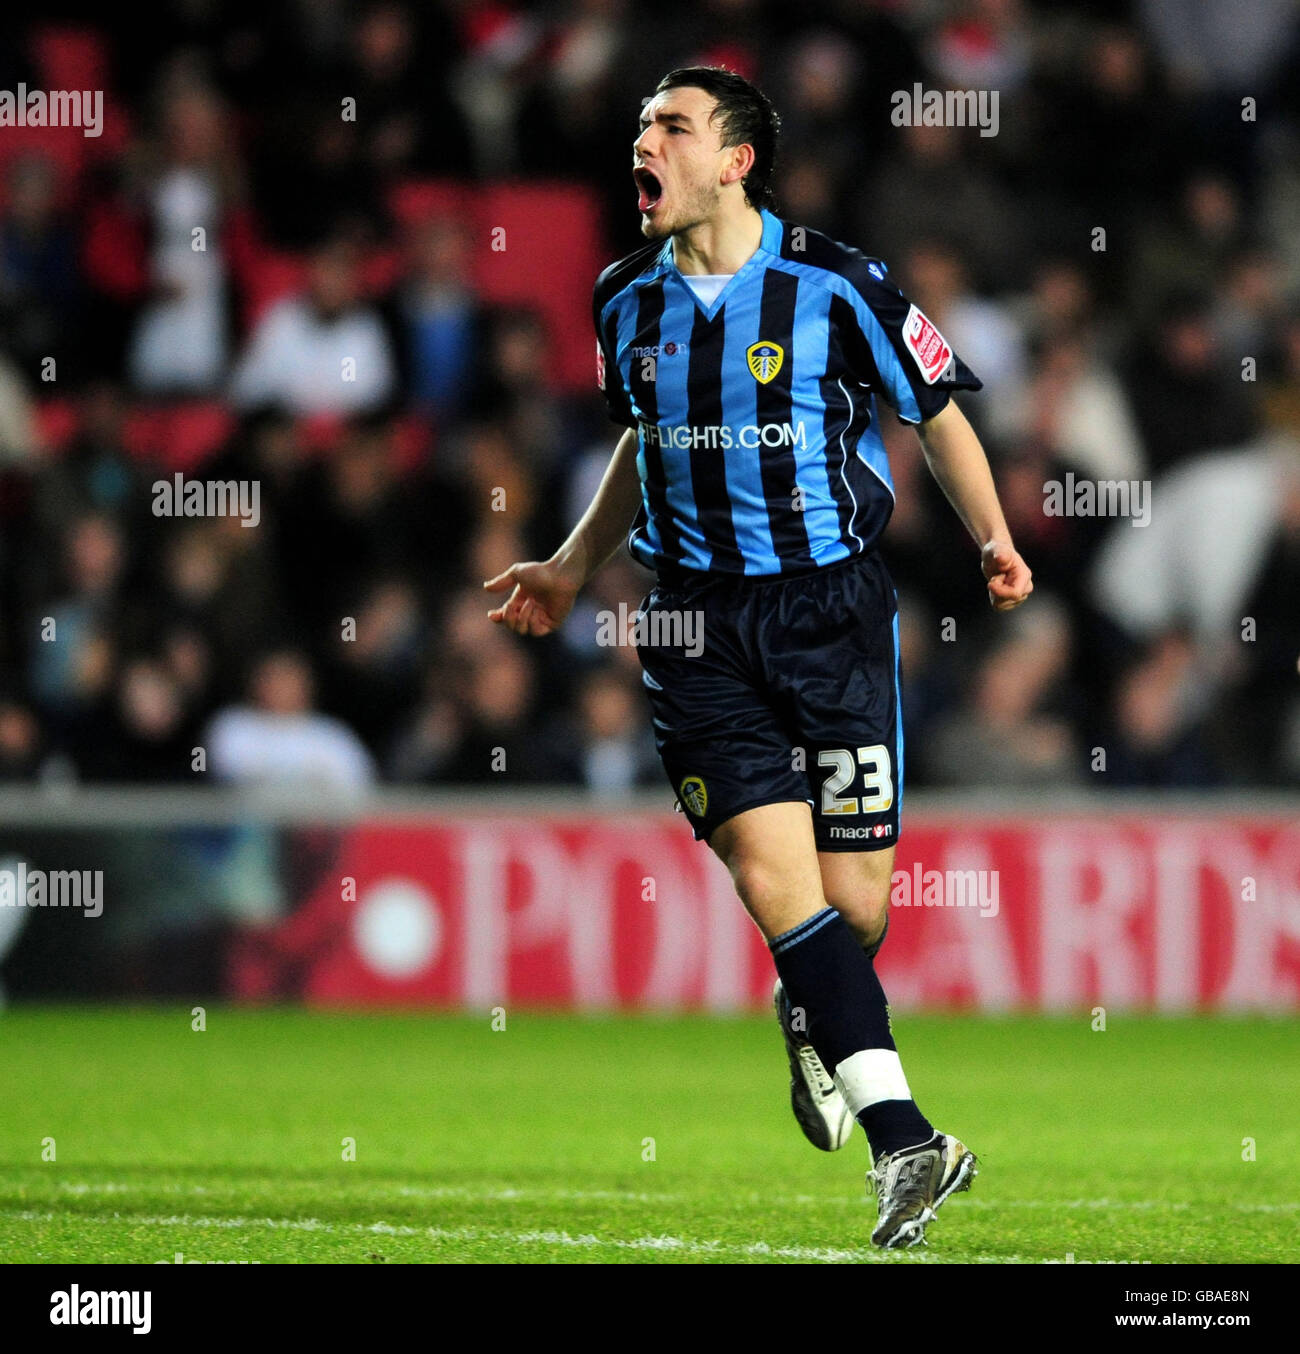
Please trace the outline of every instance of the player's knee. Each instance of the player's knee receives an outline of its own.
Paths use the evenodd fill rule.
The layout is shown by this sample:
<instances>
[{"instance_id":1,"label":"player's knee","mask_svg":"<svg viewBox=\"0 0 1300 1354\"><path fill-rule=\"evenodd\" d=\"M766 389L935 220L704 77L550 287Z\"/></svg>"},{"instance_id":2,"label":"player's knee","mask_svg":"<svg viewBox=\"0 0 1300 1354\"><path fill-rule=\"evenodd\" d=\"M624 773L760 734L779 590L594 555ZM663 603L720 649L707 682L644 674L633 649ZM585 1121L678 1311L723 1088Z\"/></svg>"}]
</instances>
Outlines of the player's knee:
<instances>
[{"instance_id":1,"label":"player's knee","mask_svg":"<svg viewBox=\"0 0 1300 1354\"><path fill-rule=\"evenodd\" d=\"M839 911L865 948L872 949L882 942L888 921L889 886L887 881L883 886L863 885L853 889L837 891L836 895L826 900Z\"/></svg>"},{"instance_id":2,"label":"player's knee","mask_svg":"<svg viewBox=\"0 0 1300 1354\"><path fill-rule=\"evenodd\" d=\"M761 922L781 899L782 891L781 873L764 860L750 856L738 856L727 862L736 892L751 915Z\"/></svg>"},{"instance_id":3,"label":"player's knee","mask_svg":"<svg viewBox=\"0 0 1300 1354\"><path fill-rule=\"evenodd\" d=\"M801 922L825 904L815 877L806 880L797 872L761 853L734 853L726 861L736 892L750 916L769 940Z\"/></svg>"}]
</instances>

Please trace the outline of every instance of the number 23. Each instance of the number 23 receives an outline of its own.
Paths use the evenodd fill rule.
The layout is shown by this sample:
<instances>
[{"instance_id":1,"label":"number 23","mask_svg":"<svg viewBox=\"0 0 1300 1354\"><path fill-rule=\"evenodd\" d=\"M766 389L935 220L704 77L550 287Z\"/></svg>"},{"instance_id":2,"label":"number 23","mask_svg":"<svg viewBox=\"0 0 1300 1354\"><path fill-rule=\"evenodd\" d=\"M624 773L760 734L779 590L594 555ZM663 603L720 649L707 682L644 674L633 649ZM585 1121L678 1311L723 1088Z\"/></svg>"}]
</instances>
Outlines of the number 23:
<instances>
[{"instance_id":1,"label":"number 23","mask_svg":"<svg viewBox=\"0 0 1300 1354\"><path fill-rule=\"evenodd\" d=\"M892 763L888 749L882 744L857 748L856 756L848 749L825 750L818 753L818 766L835 768L822 785L822 814L848 814L881 812L891 808L893 801ZM864 795L841 797L839 793L854 781L857 765L866 768L863 778Z\"/></svg>"}]
</instances>

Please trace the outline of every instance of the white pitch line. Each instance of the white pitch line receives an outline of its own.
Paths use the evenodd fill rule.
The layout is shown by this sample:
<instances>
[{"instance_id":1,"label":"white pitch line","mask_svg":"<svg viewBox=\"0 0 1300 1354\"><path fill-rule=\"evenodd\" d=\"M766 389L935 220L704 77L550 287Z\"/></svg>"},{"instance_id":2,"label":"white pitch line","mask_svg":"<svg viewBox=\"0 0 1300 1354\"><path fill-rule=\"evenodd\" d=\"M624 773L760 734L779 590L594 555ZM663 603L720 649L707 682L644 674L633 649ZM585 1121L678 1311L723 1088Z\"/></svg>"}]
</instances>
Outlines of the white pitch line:
<instances>
[{"instance_id":1,"label":"white pitch line","mask_svg":"<svg viewBox=\"0 0 1300 1354\"><path fill-rule=\"evenodd\" d=\"M694 1196L677 1193L656 1194L610 1190L574 1190L544 1187L505 1187L498 1189L475 1189L460 1186L428 1187L391 1185L361 1181L350 1188L362 1194L387 1193L402 1197L454 1200L475 1203L546 1201L672 1204ZM962 1198L961 1208L987 1209L1185 1211L1198 1207L1249 1213L1300 1212L1300 1202L1195 1204L1185 1201L1093 1199L1045 1200L972 1198ZM59 1189L72 1195L154 1193L203 1196L246 1191L247 1183L230 1186L228 1190L207 1186L137 1182L58 1182ZM769 1206L866 1206L865 1196L754 1196L751 1201ZM269 1187L278 1193L294 1188L317 1193L323 1188L319 1182L298 1180L267 1180Z\"/></svg>"},{"instance_id":2,"label":"white pitch line","mask_svg":"<svg viewBox=\"0 0 1300 1354\"><path fill-rule=\"evenodd\" d=\"M826 1263L941 1263L940 1256L924 1252L896 1252L772 1245L766 1242L732 1243L713 1240L694 1240L668 1235L627 1238L604 1238L586 1234L576 1236L564 1231L534 1230L515 1232L471 1227L455 1228L421 1227L383 1222L340 1224L324 1222L316 1218L294 1219L231 1217L87 1215L77 1220L116 1225L174 1227L202 1229L268 1229L362 1235L386 1235L455 1242L478 1241L521 1246L535 1245L656 1252L717 1257L748 1257ZM0 1213L0 1217L35 1223L66 1221L68 1215L28 1211ZM1021 1256L978 1256L967 1262L992 1264L1027 1263Z\"/></svg>"},{"instance_id":3,"label":"white pitch line","mask_svg":"<svg viewBox=\"0 0 1300 1354\"><path fill-rule=\"evenodd\" d=\"M518 1202L541 1199L581 1202L676 1203L688 1197L680 1194L654 1194L612 1190L573 1190L545 1187L502 1187L498 1189L473 1189L462 1186L397 1186L381 1182L362 1181L344 1187L345 1191L366 1194L377 1193L424 1199L447 1199L470 1202ZM226 1188L183 1184L176 1182L58 1182L58 1189L72 1195L153 1193L204 1196L247 1191L250 1182L244 1181ZM316 1181L266 1179L266 1185L276 1193L297 1189L318 1194L323 1187Z\"/></svg>"}]
</instances>

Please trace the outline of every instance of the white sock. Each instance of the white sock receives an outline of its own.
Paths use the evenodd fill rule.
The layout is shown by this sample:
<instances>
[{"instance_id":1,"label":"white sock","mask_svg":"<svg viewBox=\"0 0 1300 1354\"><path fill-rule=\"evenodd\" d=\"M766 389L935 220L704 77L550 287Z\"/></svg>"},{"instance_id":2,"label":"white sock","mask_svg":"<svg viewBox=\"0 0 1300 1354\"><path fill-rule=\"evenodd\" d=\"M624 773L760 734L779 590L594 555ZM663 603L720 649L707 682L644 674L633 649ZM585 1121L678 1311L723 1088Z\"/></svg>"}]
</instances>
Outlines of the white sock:
<instances>
[{"instance_id":1,"label":"white sock","mask_svg":"<svg viewBox=\"0 0 1300 1354\"><path fill-rule=\"evenodd\" d=\"M866 1049L853 1054L839 1063L834 1070L834 1080L855 1117L865 1107L887 1100L911 1100L912 1096L897 1051L887 1049Z\"/></svg>"}]
</instances>

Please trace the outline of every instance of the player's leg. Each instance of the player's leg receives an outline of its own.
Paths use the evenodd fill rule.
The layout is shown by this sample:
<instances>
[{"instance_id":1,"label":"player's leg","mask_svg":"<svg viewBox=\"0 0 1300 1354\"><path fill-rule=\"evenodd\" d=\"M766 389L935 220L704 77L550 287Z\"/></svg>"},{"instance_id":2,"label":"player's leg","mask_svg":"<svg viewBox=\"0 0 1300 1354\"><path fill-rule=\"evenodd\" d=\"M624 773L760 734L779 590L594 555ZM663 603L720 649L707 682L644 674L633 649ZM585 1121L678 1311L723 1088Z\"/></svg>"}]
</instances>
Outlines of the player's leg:
<instances>
[{"instance_id":1,"label":"player's leg","mask_svg":"<svg viewBox=\"0 0 1300 1354\"><path fill-rule=\"evenodd\" d=\"M778 972L807 1028L807 1041L823 1066L837 1070L857 1053L872 1058L888 1038L888 1017L871 962L845 920L826 903L818 858L820 843L811 823L812 788L801 749L792 748L789 732L800 709L780 674L755 669L766 635L792 630L786 604L803 617L804 629L793 641L806 651L820 644L824 609L811 609L782 581L772 587L716 586L681 593L655 589L641 611L700 610L706 644L690 653L670 628L644 627L661 641L637 645L664 768L698 839L706 840L728 866L742 899L771 945ZM910 1121L904 1104L871 1109L879 1141L915 1142L928 1127L913 1106ZM829 714L807 740L811 748L825 727L836 733L857 692L842 690L842 672L835 671L819 705ZM918 1240L927 1203L922 1197L907 1218L891 1213L872 1238L889 1246L905 1235ZM859 819L826 850L859 851L864 832L876 843L882 835ZM816 684L820 673L807 663L794 663L793 683ZM822 806L840 814L845 811L830 785L822 787ZM872 792L878 794L884 771L879 765L862 768ZM845 609L832 584L823 600L832 615ZM839 615L839 634L857 630L855 618ZM828 762L840 776L846 754L841 747ZM792 1097L798 1101L801 1083L795 1076ZM890 1185L890 1198L903 1194Z\"/></svg>"},{"instance_id":2,"label":"player's leg","mask_svg":"<svg viewBox=\"0 0 1300 1354\"><path fill-rule=\"evenodd\" d=\"M871 961L848 922L825 898L811 815L805 803L781 803L750 810L718 826L709 843L727 866L740 898L768 942L792 1012L802 1012L806 1036L866 1133L877 1157L929 1140L935 1132L911 1097L891 1034L885 997Z\"/></svg>"},{"instance_id":3,"label":"player's leg","mask_svg":"<svg viewBox=\"0 0 1300 1354\"><path fill-rule=\"evenodd\" d=\"M870 1035L847 1061L818 1047L848 1106L867 1133L876 1163L871 1178L878 1196L879 1220L872 1239L885 1246L916 1244L943 1199L970 1184L976 1160L955 1137L937 1133L914 1102L893 1038L885 994L873 964L888 924L888 901L902 793L902 750L895 596L882 562L871 556L803 582L798 607L785 607L770 627L767 680L786 700L805 755L823 895L842 917L863 971L850 980L863 1006L861 1027Z\"/></svg>"},{"instance_id":4,"label":"player's leg","mask_svg":"<svg viewBox=\"0 0 1300 1354\"><path fill-rule=\"evenodd\" d=\"M753 596L748 588L715 584L704 590L669 591L659 586L642 604L642 613L701 611L706 645L693 656L672 642L672 627L646 625L638 648L659 751L666 772L697 839L708 842L731 862L740 894L765 935L774 936L793 928L825 907L809 815L807 777L792 755L787 732L756 683L742 631ZM838 1150L852 1137L855 1121L797 1018L790 1014L778 979L775 997L788 1059L792 1111L807 1139L821 1150ZM657 633L661 643L646 642Z\"/></svg>"},{"instance_id":5,"label":"player's leg","mask_svg":"<svg viewBox=\"0 0 1300 1354\"><path fill-rule=\"evenodd\" d=\"M843 916L869 956L874 959L885 941L888 929L888 905L896 847L891 845L877 851L837 852L819 852L819 867L825 899Z\"/></svg>"},{"instance_id":6,"label":"player's leg","mask_svg":"<svg viewBox=\"0 0 1300 1354\"><path fill-rule=\"evenodd\" d=\"M810 812L805 801L766 804L737 814L714 829L708 843L728 868L738 895L769 944L777 937L795 929L826 908Z\"/></svg>"},{"instance_id":7,"label":"player's leg","mask_svg":"<svg viewBox=\"0 0 1300 1354\"><path fill-rule=\"evenodd\" d=\"M875 1159L869 1181L877 1196L880 1216L872 1239L888 1247L911 1245L920 1240L935 1211L952 1193L968 1188L976 1172L976 1159L956 1137L937 1132L908 1146L887 1151L872 1130L876 1108L862 1103L863 1097L876 1093L870 1085L854 1084L849 1078L838 1077L847 1109L855 1112L872 1142ZM846 918L872 967L888 931L888 901L895 850L892 846L876 851L818 853L825 898ZM907 1084L892 1038L887 1003L885 1009L893 1056L889 1061L890 1076L899 1078L890 1094L902 1094ZM878 999L887 1001L882 987Z\"/></svg>"},{"instance_id":8,"label":"player's leg","mask_svg":"<svg viewBox=\"0 0 1300 1354\"><path fill-rule=\"evenodd\" d=\"M774 987L773 1002L790 1069L791 1109L806 1138L821 1151L837 1151L848 1144L856 1121L849 1106L808 1039L803 1013L794 1011L779 977ZM894 851L891 847L875 852L834 853L820 852L818 858L824 899L845 918L869 958L874 958L883 943L888 924L887 903Z\"/></svg>"}]
</instances>

